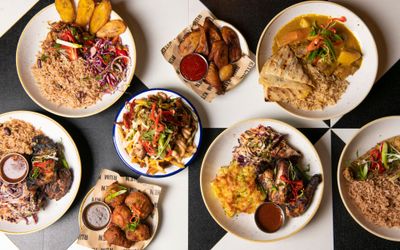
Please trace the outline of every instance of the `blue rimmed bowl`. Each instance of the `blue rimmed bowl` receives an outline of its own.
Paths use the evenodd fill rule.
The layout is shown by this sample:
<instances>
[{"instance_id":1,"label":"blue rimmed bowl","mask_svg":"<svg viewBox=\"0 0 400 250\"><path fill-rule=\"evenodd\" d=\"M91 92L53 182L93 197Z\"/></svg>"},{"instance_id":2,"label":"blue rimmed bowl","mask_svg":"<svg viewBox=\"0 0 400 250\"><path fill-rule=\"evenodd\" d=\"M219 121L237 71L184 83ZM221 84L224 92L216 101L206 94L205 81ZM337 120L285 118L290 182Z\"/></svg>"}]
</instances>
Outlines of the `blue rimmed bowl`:
<instances>
[{"instance_id":1,"label":"blue rimmed bowl","mask_svg":"<svg viewBox=\"0 0 400 250\"><path fill-rule=\"evenodd\" d=\"M138 164L131 161L131 158L125 150L122 144L122 139L120 135L117 130L118 128L118 123L122 121L124 112L127 112L126 104L123 105L117 114L114 121L113 130L112 134L114 146L118 155L125 165L129 167L131 170L140 175L156 178L166 177L174 175L178 173L184 169L193 161L197 155L201 145L202 133L202 125L198 114L196 110L189 100L180 94L174 91L166 89L160 88L153 88L136 93L132 97L128 99L126 103L130 103L135 99L146 97L149 95L159 93L157 92L162 92L166 94L172 98L181 98L188 108L192 111L192 115L197 118L198 124L198 129L195 135L194 140L196 146L196 150L194 154L189 157L183 159L184 166L186 167L182 168L172 165L166 168L164 173L159 172L153 175L147 173L148 167L142 167Z\"/></svg>"}]
</instances>

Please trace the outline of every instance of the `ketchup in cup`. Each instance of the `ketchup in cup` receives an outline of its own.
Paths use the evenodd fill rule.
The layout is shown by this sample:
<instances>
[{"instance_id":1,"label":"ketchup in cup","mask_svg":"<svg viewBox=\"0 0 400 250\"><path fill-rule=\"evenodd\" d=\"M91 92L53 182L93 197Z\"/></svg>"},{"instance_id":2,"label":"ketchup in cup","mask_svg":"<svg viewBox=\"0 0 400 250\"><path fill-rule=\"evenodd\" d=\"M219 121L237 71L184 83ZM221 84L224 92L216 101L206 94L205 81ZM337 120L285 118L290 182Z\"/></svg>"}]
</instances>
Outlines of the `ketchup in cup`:
<instances>
[{"instance_id":1,"label":"ketchup in cup","mask_svg":"<svg viewBox=\"0 0 400 250\"><path fill-rule=\"evenodd\" d=\"M192 53L183 57L180 63L180 70L181 74L186 80L191 81L198 81L202 79L205 75L207 73L208 65L208 64L205 58L201 55L196 53Z\"/></svg>"}]
</instances>

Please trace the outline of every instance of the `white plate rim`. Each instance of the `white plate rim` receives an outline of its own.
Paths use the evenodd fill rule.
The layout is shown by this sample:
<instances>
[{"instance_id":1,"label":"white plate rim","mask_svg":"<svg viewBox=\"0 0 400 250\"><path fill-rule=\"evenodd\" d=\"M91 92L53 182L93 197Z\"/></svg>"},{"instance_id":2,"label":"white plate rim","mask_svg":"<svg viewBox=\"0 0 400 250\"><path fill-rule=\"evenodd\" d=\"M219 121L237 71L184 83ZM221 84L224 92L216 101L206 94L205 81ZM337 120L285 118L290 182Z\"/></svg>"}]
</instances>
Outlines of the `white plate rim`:
<instances>
[{"instance_id":1,"label":"white plate rim","mask_svg":"<svg viewBox=\"0 0 400 250\"><path fill-rule=\"evenodd\" d=\"M1 232L11 235L17 235L28 234L40 231L50 226L56 222L65 215L65 214L69 209L75 200L78 192L79 192L80 185L82 176L82 165L80 155L76 145L73 139L63 126L61 126L58 122L47 116L39 113L30 111L22 110L15 110L17 111L12 111L0 114L0 117L9 116L11 116L17 114L22 114L26 113L30 114L35 115L49 121L61 129L65 134L71 140L73 144L74 150L77 156L79 163L80 174L78 179L73 181L78 181L78 186L76 190L73 194L70 202L69 205L64 208L64 210L59 216L42 227L37 229L20 232L14 232L0 229L0 233ZM74 178L76 177L74 174Z\"/></svg>"},{"instance_id":2,"label":"white plate rim","mask_svg":"<svg viewBox=\"0 0 400 250\"><path fill-rule=\"evenodd\" d=\"M400 237L396 238L386 236L375 231L369 228L365 225L359 220L358 220L354 214L351 210L344 198L343 191L340 184L342 168L342 162L344 158L346 152L348 148L355 138L364 130L371 126L381 122L384 121L392 119L399 119L400 117L400 116L385 116L387 117L382 117L369 122L359 129L352 137L342 150L341 155L338 162L337 169L337 184L341 200L347 211L353 219L354 220L364 229L370 233L380 238L392 241L400 242ZM399 132L400 134L400 130L399 128Z\"/></svg>"},{"instance_id":3,"label":"white plate rim","mask_svg":"<svg viewBox=\"0 0 400 250\"><path fill-rule=\"evenodd\" d=\"M213 141L208 148L204 156L201 167L200 174L200 188L203 202L206 207L208 212L217 224L226 231L242 239L252 242L261 243L265 243L276 242L290 237L301 231L312 219L318 211L324 195L324 188L325 184L323 167L319 155L314 146L305 135L296 128L287 123L275 119L267 118L254 118L240 121L234 124L227 128L218 135ZM226 133L233 128L239 125L244 124L250 122L257 122L261 123L259 124L266 123L278 124L284 126L285 126L302 137L305 143L309 144L310 147L316 156L321 176L323 176L322 184L320 188L321 195L319 196L317 201L315 201L316 197L314 196L312 202L317 202L317 205L315 209L308 219L303 225L296 230L289 234L282 237L277 238L268 240L256 240L247 238L233 232L226 227L218 220L209 207L203 190L203 171L205 167L205 162L211 149L216 142L218 140Z\"/></svg>"},{"instance_id":4,"label":"white plate rim","mask_svg":"<svg viewBox=\"0 0 400 250\"><path fill-rule=\"evenodd\" d=\"M43 104L32 95L26 86L21 75L18 56L20 52L20 46L22 42L23 37L25 36L25 32L29 29L34 19L41 15L42 13L51 8L56 8L54 3L45 7L35 14L29 21L24 28L19 38L17 45L16 54L15 59L16 57L16 69L18 76L20 82L26 94L39 106L45 110L56 115L69 118L80 118L92 116L102 112L109 108L119 100L125 92L132 82L135 72L137 61L137 53L135 41L128 25L126 31L132 39L133 42L131 46L135 57L130 60L133 62L132 65L131 73L126 79L127 83L120 92L109 105L97 110L95 110L89 113L81 115L77 114L75 115L71 114L67 114L53 109ZM113 9L110 15L116 15L116 17L123 20ZM96 104L102 101L101 98ZM81 108L75 110L81 110ZM32 80L36 83L34 79Z\"/></svg>"},{"instance_id":5,"label":"white plate rim","mask_svg":"<svg viewBox=\"0 0 400 250\"><path fill-rule=\"evenodd\" d=\"M371 35L373 42L373 46L372 44L373 51L371 51L374 55L372 56L376 57L377 62L374 74L375 75L373 83L369 85L368 91L364 97L360 99L360 101L356 103L349 108L334 115L327 115L319 117L311 117L304 115L299 114L285 108L284 105L278 102L273 102L277 105L283 110L288 113L296 117L308 120L327 120L335 118L340 117L354 110L357 106L361 104L362 102L368 95L375 83L378 71L379 57L376 43L372 33L368 27L362 19L350 9L339 4L334 2L317 0L309 0L292 5L286 8L280 12L267 24L262 33L257 44L256 55L256 69L259 74L261 70L259 60L259 53L261 45L264 39L265 35L272 24L283 14L290 9L295 8L301 5L304 5L317 3L329 5L334 5L332 6L343 8L350 12L359 18L361 22L366 28L367 32Z\"/></svg>"},{"instance_id":6,"label":"white plate rim","mask_svg":"<svg viewBox=\"0 0 400 250\"><path fill-rule=\"evenodd\" d=\"M149 89L137 92L127 99L122 106L115 116L112 131L112 135L114 147L119 157L128 168L137 174L147 177L156 178L162 178L171 176L176 174L182 171L187 168L192 161L198 156L200 147L202 143L203 129L201 120L199 115L196 109L192 103L185 97L181 94L175 91L169 89L161 88L153 88ZM116 132L118 118L122 112L125 108L125 104L136 98L139 95L146 93L150 94L153 92L163 92L167 94L173 94L178 96L183 99L184 103L188 105L192 112L197 118L198 122L198 128L199 138L199 142L194 153L185 164L184 167L171 172L167 172L164 174L159 174L151 175L141 171L141 167L134 167L139 165L138 164L125 161L124 157L121 154L122 149L118 147Z\"/></svg>"}]
</instances>

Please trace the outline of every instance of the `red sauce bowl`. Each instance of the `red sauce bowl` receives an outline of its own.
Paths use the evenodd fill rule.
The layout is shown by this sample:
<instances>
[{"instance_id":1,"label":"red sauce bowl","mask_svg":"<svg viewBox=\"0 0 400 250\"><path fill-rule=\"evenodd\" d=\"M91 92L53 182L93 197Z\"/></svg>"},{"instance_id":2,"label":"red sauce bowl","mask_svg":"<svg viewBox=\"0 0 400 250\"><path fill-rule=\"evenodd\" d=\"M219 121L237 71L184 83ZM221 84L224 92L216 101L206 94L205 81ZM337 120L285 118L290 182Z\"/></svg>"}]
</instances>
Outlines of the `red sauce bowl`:
<instances>
[{"instance_id":1,"label":"red sauce bowl","mask_svg":"<svg viewBox=\"0 0 400 250\"><path fill-rule=\"evenodd\" d=\"M207 72L208 68L208 63L205 57L200 54L196 53L192 53L187 55L183 57L180 63L180 72L183 78L189 81L198 81L203 79Z\"/></svg>"}]
</instances>

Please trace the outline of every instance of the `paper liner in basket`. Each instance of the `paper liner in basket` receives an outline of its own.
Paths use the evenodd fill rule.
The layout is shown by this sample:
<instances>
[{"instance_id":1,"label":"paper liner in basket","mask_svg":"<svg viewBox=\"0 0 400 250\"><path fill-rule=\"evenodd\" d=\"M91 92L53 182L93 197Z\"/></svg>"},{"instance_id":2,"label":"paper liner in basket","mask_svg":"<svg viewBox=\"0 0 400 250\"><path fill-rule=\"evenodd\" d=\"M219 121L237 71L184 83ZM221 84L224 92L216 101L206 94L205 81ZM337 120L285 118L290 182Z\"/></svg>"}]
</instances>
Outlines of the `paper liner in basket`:
<instances>
[{"instance_id":1,"label":"paper liner in basket","mask_svg":"<svg viewBox=\"0 0 400 250\"><path fill-rule=\"evenodd\" d=\"M94 249L110 249L121 250L126 248L114 245L110 245L102 238L107 228L99 231L93 231L88 229L82 222L82 213L87 204L93 201L104 201L106 187L116 181L120 184L127 187L132 191L136 191L137 190L146 193L149 197L154 205L154 210L144 222L149 225L152 236L149 240L136 242L128 249L135 250L144 249L152 240L156 232L159 218L158 215L158 202L161 191L161 187L151 184L141 183L131 177L121 177L118 173L105 169L103 169L99 178L95 186L88 194L85 198L81 206L79 214L80 232L78 239L78 244Z\"/></svg>"},{"instance_id":2,"label":"paper liner in basket","mask_svg":"<svg viewBox=\"0 0 400 250\"><path fill-rule=\"evenodd\" d=\"M213 21L216 18L208 11L202 11L194 20L192 25L190 27L186 27L183 31L179 33L177 37L171 41L160 50L166 60L173 66L176 72L182 81L202 98L209 102L211 102L217 95L217 91L209 84L203 80L194 82L188 81L181 76L179 67L182 56L180 55L178 47L184 36L189 32L196 28L199 24L203 25L205 18L210 17ZM227 81L223 82L225 91L227 92L239 84L255 65L248 55L243 54L241 58L237 61L233 63L235 66L235 70L233 76Z\"/></svg>"}]
</instances>

